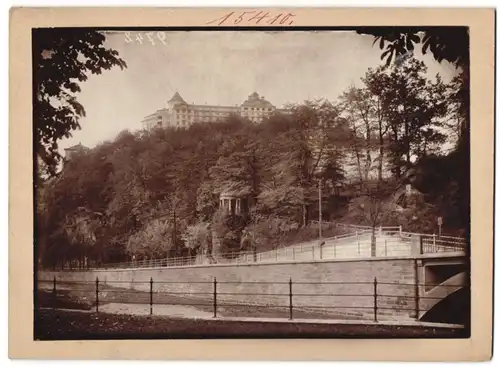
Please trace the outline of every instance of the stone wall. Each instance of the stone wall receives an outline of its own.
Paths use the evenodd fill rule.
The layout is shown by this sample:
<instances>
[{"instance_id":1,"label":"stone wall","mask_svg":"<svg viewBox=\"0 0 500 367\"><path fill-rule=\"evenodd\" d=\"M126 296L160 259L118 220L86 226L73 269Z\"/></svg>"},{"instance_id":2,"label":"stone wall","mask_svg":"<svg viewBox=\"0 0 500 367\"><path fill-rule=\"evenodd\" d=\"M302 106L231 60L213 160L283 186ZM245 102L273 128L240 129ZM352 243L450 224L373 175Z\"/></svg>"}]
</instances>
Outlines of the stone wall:
<instances>
[{"instance_id":1,"label":"stone wall","mask_svg":"<svg viewBox=\"0 0 500 367\"><path fill-rule=\"evenodd\" d=\"M185 296L212 299L214 277L217 281L218 302L245 303L289 307L289 282L292 278L293 307L320 310L331 313L332 317L347 316L357 318L372 318L374 313L374 278L377 277L377 297L378 315L380 319L394 318L413 318L415 314L415 286L416 260L409 258L404 259L388 258L375 258L359 260L323 260L304 262L262 263L233 265L202 265L186 267L153 268L145 269L94 270L81 272L39 272L39 280L52 280L55 275L58 282L69 281L90 281L95 282L96 278L110 286L149 291L149 280L153 278L155 291L168 292L185 292Z\"/></svg>"}]
</instances>

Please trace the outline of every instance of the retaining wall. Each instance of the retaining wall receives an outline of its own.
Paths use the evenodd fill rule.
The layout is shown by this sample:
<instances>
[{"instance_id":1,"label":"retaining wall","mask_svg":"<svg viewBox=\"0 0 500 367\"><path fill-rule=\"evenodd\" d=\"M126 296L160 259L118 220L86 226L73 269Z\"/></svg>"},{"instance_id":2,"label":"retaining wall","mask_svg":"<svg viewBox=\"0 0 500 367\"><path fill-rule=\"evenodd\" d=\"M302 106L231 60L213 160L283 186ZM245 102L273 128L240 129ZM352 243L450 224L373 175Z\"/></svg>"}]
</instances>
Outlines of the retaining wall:
<instances>
[{"instance_id":1,"label":"retaining wall","mask_svg":"<svg viewBox=\"0 0 500 367\"><path fill-rule=\"evenodd\" d=\"M321 311L331 313L332 317L343 316L358 318L372 318L374 311L374 278L377 277L377 297L378 315L380 319L395 318L415 318L415 276L417 269L417 260L410 258L373 258L369 259L341 260L324 260L295 262L213 265L203 265L180 267L137 269L116 269L83 271L39 272L39 280L51 281L55 276L58 282L71 281L84 281L95 282L97 276L101 282L116 287L149 291L149 279L154 278L154 291L169 292L185 292L188 297L211 299L213 290L213 279L217 279L217 302L246 303L289 307L289 281L292 277L293 306L297 308L321 309ZM258 292L263 295L253 295Z\"/></svg>"}]
</instances>

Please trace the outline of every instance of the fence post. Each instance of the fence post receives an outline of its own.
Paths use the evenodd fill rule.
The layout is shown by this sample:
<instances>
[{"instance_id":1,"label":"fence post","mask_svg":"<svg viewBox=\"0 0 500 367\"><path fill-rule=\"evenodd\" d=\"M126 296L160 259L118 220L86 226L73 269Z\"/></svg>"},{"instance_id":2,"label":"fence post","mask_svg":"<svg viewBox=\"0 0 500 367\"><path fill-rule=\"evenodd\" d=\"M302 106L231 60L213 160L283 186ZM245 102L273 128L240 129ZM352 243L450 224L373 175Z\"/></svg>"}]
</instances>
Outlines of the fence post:
<instances>
[{"instance_id":1,"label":"fence post","mask_svg":"<svg viewBox=\"0 0 500 367\"><path fill-rule=\"evenodd\" d=\"M382 236L382 226L379 226L379 236Z\"/></svg>"},{"instance_id":2,"label":"fence post","mask_svg":"<svg viewBox=\"0 0 500 367\"><path fill-rule=\"evenodd\" d=\"M384 240L385 248L385 255L387 258L387 240Z\"/></svg>"},{"instance_id":3,"label":"fence post","mask_svg":"<svg viewBox=\"0 0 500 367\"><path fill-rule=\"evenodd\" d=\"M151 276L150 281L150 315L154 314L153 313L153 279Z\"/></svg>"},{"instance_id":4,"label":"fence post","mask_svg":"<svg viewBox=\"0 0 500 367\"><path fill-rule=\"evenodd\" d=\"M374 320L375 322L379 321L377 319L377 279L375 276L374 280L374 284L373 282L374 288Z\"/></svg>"},{"instance_id":5,"label":"fence post","mask_svg":"<svg viewBox=\"0 0 500 367\"><path fill-rule=\"evenodd\" d=\"M295 247L292 248L293 252L293 260L295 260Z\"/></svg>"},{"instance_id":6,"label":"fence post","mask_svg":"<svg viewBox=\"0 0 500 367\"><path fill-rule=\"evenodd\" d=\"M217 284L216 277L214 277L213 284L213 317L216 318L217 316Z\"/></svg>"},{"instance_id":7,"label":"fence post","mask_svg":"<svg viewBox=\"0 0 500 367\"><path fill-rule=\"evenodd\" d=\"M316 246L312 245L312 260L315 260L315 247Z\"/></svg>"},{"instance_id":8,"label":"fence post","mask_svg":"<svg viewBox=\"0 0 500 367\"><path fill-rule=\"evenodd\" d=\"M57 295L56 291L57 293L56 286L56 278L54 275L53 282L53 298L54 298L53 302L53 306L54 310L56 307Z\"/></svg>"},{"instance_id":9,"label":"fence post","mask_svg":"<svg viewBox=\"0 0 500 367\"><path fill-rule=\"evenodd\" d=\"M399 225L399 234L401 238L402 236L402 225Z\"/></svg>"},{"instance_id":10,"label":"fence post","mask_svg":"<svg viewBox=\"0 0 500 367\"><path fill-rule=\"evenodd\" d=\"M433 240L433 251L436 252L437 252L436 249L436 236L434 232L432 236Z\"/></svg>"},{"instance_id":11,"label":"fence post","mask_svg":"<svg viewBox=\"0 0 500 367\"><path fill-rule=\"evenodd\" d=\"M99 311L99 280L97 276L96 278L96 313L100 312Z\"/></svg>"},{"instance_id":12,"label":"fence post","mask_svg":"<svg viewBox=\"0 0 500 367\"><path fill-rule=\"evenodd\" d=\"M292 290L292 279L290 276L289 285L289 319L292 320L293 318L293 306L292 299L293 295Z\"/></svg>"},{"instance_id":13,"label":"fence post","mask_svg":"<svg viewBox=\"0 0 500 367\"><path fill-rule=\"evenodd\" d=\"M420 301L419 288L418 279L416 284L415 291L415 302L416 320L420 319L419 318L420 310L420 304L419 306Z\"/></svg>"}]
</instances>

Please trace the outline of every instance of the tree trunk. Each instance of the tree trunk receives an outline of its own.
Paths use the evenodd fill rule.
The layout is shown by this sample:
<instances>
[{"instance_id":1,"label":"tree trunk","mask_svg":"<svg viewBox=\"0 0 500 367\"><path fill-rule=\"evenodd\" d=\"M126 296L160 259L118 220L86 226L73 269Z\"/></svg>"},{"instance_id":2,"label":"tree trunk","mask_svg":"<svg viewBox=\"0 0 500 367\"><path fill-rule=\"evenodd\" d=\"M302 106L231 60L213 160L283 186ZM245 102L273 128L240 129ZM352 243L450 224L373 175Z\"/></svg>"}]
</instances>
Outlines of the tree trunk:
<instances>
[{"instance_id":1,"label":"tree trunk","mask_svg":"<svg viewBox=\"0 0 500 367\"><path fill-rule=\"evenodd\" d=\"M371 257L376 257L376 230L375 226L372 227L371 242Z\"/></svg>"},{"instance_id":2,"label":"tree trunk","mask_svg":"<svg viewBox=\"0 0 500 367\"><path fill-rule=\"evenodd\" d=\"M378 180L380 181L382 180L383 172L383 168L384 146L384 142L383 123L381 115L380 99L379 98L377 102L378 126L379 148L379 154L378 175Z\"/></svg>"},{"instance_id":3,"label":"tree trunk","mask_svg":"<svg viewBox=\"0 0 500 367\"><path fill-rule=\"evenodd\" d=\"M303 221L302 226L305 227L307 226L309 219L309 207L307 204L303 204L302 209L302 216Z\"/></svg>"},{"instance_id":4,"label":"tree trunk","mask_svg":"<svg viewBox=\"0 0 500 367\"><path fill-rule=\"evenodd\" d=\"M379 153L378 172L378 180L381 181L383 177L383 167L384 149L384 144L382 132L381 130L383 126L379 125Z\"/></svg>"}]
</instances>

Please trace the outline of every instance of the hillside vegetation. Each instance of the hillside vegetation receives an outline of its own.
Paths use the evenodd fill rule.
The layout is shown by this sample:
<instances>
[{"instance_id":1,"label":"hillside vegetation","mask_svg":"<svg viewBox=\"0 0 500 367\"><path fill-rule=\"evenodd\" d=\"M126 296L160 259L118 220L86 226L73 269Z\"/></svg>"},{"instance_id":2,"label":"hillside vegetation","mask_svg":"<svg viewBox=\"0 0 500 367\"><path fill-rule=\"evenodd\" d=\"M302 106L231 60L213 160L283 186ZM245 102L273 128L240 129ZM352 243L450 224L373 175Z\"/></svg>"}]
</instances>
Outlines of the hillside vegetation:
<instances>
[{"instance_id":1,"label":"hillside vegetation","mask_svg":"<svg viewBox=\"0 0 500 367\"><path fill-rule=\"evenodd\" d=\"M292 115L275 115L258 125L234 115L222 121L195 124L185 129L169 128L135 132L124 131L115 138L71 159L56 177L48 179L42 175L43 167L39 164L36 191L36 223L38 256L44 267L81 266L86 261L91 264L214 252L213 234L219 239L216 251L222 254L254 249L263 250L282 246L294 241L316 238L318 232L309 223L318 218L318 189L321 181L323 219L370 225L403 225L407 230L436 231L436 218L441 215L448 232L463 232L468 227L468 202L464 196L468 179L461 175L460 166L464 164L459 125L463 117L455 101L449 97L459 88L457 79L446 85L438 77L431 81L425 78L426 69L424 63L411 59L396 68L368 70L360 88L351 87L335 101L317 100L291 106ZM219 195L225 190L249 198L249 211L241 215L229 216L219 210ZM398 195L410 183L416 195ZM453 148L445 153L440 149L446 143ZM332 230L324 235L334 235Z\"/></svg>"}]
</instances>

